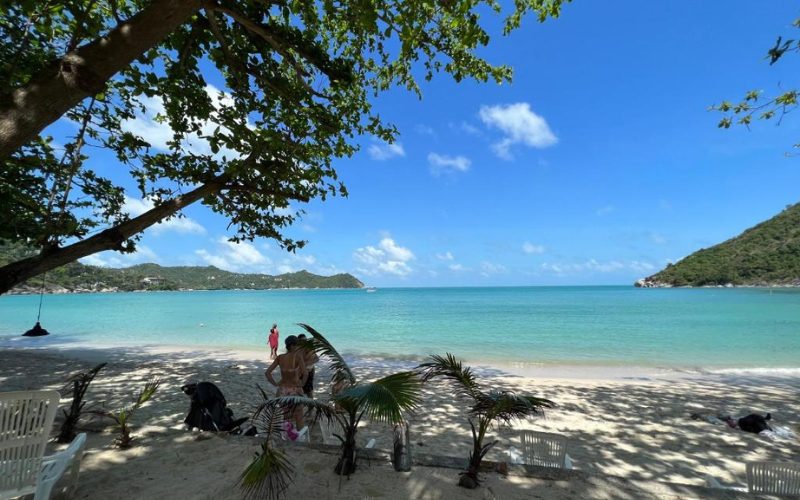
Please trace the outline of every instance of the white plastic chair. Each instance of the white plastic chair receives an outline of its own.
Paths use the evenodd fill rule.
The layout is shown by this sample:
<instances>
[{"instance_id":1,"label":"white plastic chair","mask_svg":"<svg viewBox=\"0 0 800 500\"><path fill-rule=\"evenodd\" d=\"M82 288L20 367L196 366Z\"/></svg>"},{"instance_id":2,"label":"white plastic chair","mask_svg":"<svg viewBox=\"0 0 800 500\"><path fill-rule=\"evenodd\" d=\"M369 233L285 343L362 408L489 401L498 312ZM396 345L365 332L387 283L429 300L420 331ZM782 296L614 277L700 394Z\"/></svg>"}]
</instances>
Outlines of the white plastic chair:
<instances>
[{"instance_id":1,"label":"white plastic chair","mask_svg":"<svg viewBox=\"0 0 800 500\"><path fill-rule=\"evenodd\" d=\"M40 477L45 449L51 430L60 398L57 391L18 391L14 392L0 393L0 500L36 493L35 499L43 498L36 487Z\"/></svg>"},{"instance_id":2,"label":"white plastic chair","mask_svg":"<svg viewBox=\"0 0 800 500\"><path fill-rule=\"evenodd\" d=\"M572 461L567 452L567 438L559 434L523 430L520 435L522 448L521 452L525 464L531 465L564 469L573 469Z\"/></svg>"},{"instance_id":3,"label":"white plastic chair","mask_svg":"<svg viewBox=\"0 0 800 500\"><path fill-rule=\"evenodd\" d=\"M65 493L69 498L73 493L77 486L81 462L86 443L87 435L84 433L79 433L70 444L67 449L49 456L44 457L38 480L35 496L36 499L41 498L46 499L50 497L52 489L69 468L69 476Z\"/></svg>"},{"instance_id":4,"label":"white plastic chair","mask_svg":"<svg viewBox=\"0 0 800 500\"><path fill-rule=\"evenodd\" d=\"M749 493L785 496L800 496L800 463L780 462L749 462L746 466Z\"/></svg>"},{"instance_id":5,"label":"white plastic chair","mask_svg":"<svg viewBox=\"0 0 800 500\"><path fill-rule=\"evenodd\" d=\"M752 494L759 494L781 496L800 496L800 463L786 462L750 462L746 464L747 488L725 486L709 475L706 480L707 486L714 488L719 488L740 491L746 491Z\"/></svg>"},{"instance_id":6,"label":"white plastic chair","mask_svg":"<svg viewBox=\"0 0 800 500\"><path fill-rule=\"evenodd\" d=\"M330 445L341 445L341 442L334 434L339 426L337 421L335 419L329 420L325 418L320 418L319 422L324 445L325 444ZM364 448L369 449L373 448L377 441L373 438L366 443ZM339 435L343 435L343 431L339 430Z\"/></svg>"}]
</instances>

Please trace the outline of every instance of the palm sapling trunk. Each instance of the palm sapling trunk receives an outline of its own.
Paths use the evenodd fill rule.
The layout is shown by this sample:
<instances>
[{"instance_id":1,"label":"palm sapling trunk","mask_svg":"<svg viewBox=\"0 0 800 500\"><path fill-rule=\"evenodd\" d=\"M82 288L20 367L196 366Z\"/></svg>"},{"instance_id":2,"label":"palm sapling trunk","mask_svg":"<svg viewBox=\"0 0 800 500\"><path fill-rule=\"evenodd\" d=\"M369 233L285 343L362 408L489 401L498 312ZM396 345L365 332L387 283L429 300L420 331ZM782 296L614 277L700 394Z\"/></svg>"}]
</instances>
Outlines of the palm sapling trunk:
<instances>
[{"instance_id":1,"label":"palm sapling trunk","mask_svg":"<svg viewBox=\"0 0 800 500\"><path fill-rule=\"evenodd\" d=\"M57 440L58 443L70 443L76 437L76 428L86 403L83 399L91 383L99 372L105 367L107 363L101 363L90 370L78 373L70 377L62 391L62 396L72 394L72 401L68 410L62 410L65 418L58 435Z\"/></svg>"}]
</instances>

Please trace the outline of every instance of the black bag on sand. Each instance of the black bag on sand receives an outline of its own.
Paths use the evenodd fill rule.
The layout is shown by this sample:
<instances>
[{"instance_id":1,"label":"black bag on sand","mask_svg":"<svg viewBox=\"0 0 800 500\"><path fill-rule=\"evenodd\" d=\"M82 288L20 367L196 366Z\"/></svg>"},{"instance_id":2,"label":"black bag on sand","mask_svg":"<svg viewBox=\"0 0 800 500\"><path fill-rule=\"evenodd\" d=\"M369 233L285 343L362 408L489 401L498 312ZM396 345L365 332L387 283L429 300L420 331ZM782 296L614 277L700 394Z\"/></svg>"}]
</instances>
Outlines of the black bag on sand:
<instances>
[{"instance_id":1,"label":"black bag on sand","mask_svg":"<svg viewBox=\"0 0 800 500\"><path fill-rule=\"evenodd\" d=\"M765 430L772 430L766 422L771 419L771 414L767 412L766 417L757 414L753 414L740 418L737 423L739 428L743 431L755 433L757 434Z\"/></svg>"},{"instance_id":2,"label":"black bag on sand","mask_svg":"<svg viewBox=\"0 0 800 500\"><path fill-rule=\"evenodd\" d=\"M192 428L198 428L205 431L230 431L239 427L247 418L234 420L232 411L227 406L226 399L217 386L210 382L202 382L183 385L180 389L191 398L190 408L184 423Z\"/></svg>"}]
</instances>

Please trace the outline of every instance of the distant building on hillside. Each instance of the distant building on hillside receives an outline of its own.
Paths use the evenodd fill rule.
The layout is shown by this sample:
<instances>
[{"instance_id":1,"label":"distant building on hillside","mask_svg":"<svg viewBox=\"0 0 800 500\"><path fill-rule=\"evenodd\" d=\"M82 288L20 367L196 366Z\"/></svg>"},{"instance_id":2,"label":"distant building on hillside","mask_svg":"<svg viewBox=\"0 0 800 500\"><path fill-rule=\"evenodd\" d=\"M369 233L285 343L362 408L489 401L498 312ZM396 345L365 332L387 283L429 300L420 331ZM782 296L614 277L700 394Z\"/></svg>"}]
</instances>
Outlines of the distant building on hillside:
<instances>
[{"instance_id":1,"label":"distant building on hillside","mask_svg":"<svg viewBox=\"0 0 800 500\"><path fill-rule=\"evenodd\" d=\"M166 281L164 278L160 277L144 277L140 282L141 284L149 286L158 285L164 284Z\"/></svg>"}]
</instances>

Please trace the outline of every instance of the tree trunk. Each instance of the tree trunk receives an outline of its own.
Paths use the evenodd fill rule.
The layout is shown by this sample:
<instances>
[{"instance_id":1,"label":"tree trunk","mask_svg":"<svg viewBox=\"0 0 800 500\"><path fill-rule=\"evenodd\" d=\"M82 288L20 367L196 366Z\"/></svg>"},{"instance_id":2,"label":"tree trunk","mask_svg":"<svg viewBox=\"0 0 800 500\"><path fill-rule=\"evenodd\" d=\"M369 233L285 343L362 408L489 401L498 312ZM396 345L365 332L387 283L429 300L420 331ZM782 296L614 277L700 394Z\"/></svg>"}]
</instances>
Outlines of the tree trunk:
<instances>
[{"instance_id":1,"label":"tree trunk","mask_svg":"<svg viewBox=\"0 0 800 500\"><path fill-rule=\"evenodd\" d=\"M167 217L175 214L180 210L196 201L219 191L224 185L220 176L188 193L174 198L150 210L139 216L76 243L12 263L0 268L0 294L5 293L15 286L33 277L86 256L105 250L118 250L126 240Z\"/></svg>"},{"instance_id":2,"label":"tree trunk","mask_svg":"<svg viewBox=\"0 0 800 500\"><path fill-rule=\"evenodd\" d=\"M402 423L394 426L394 445L392 459L393 457L393 465L396 471L410 471L412 463L410 440L410 431L407 423Z\"/></svg>"},{"instance_id":3,"label":"tree trunk","mask_svg":"<svg viewBox=\"0 0 800 500\"><path fill-rule=\"evenodd\" d=\"M342 454L334 470L336 474L348 476L355 472L356 466L356 454L355 429L351 432L348 428L346 432L345 440L342 446Z\"/></svg>"},{"instance_id":4,"label":"tree trunk","mask_svg":"<svg viewBox=\"0 0 800 500\"><path fill-rule=\"evenodd\" d=\"M97 39L66 54L61 60L53 62L25 85L10 92L0 107L0 159L5 158L36 137L42 130L84 99L100 92L111 77L128 66L146 51L159 43L179 26L187 21L201 7L201 0L153 0L150 4L130 19L118 25L105 36Z\"/></svg>"}]
</instances>

